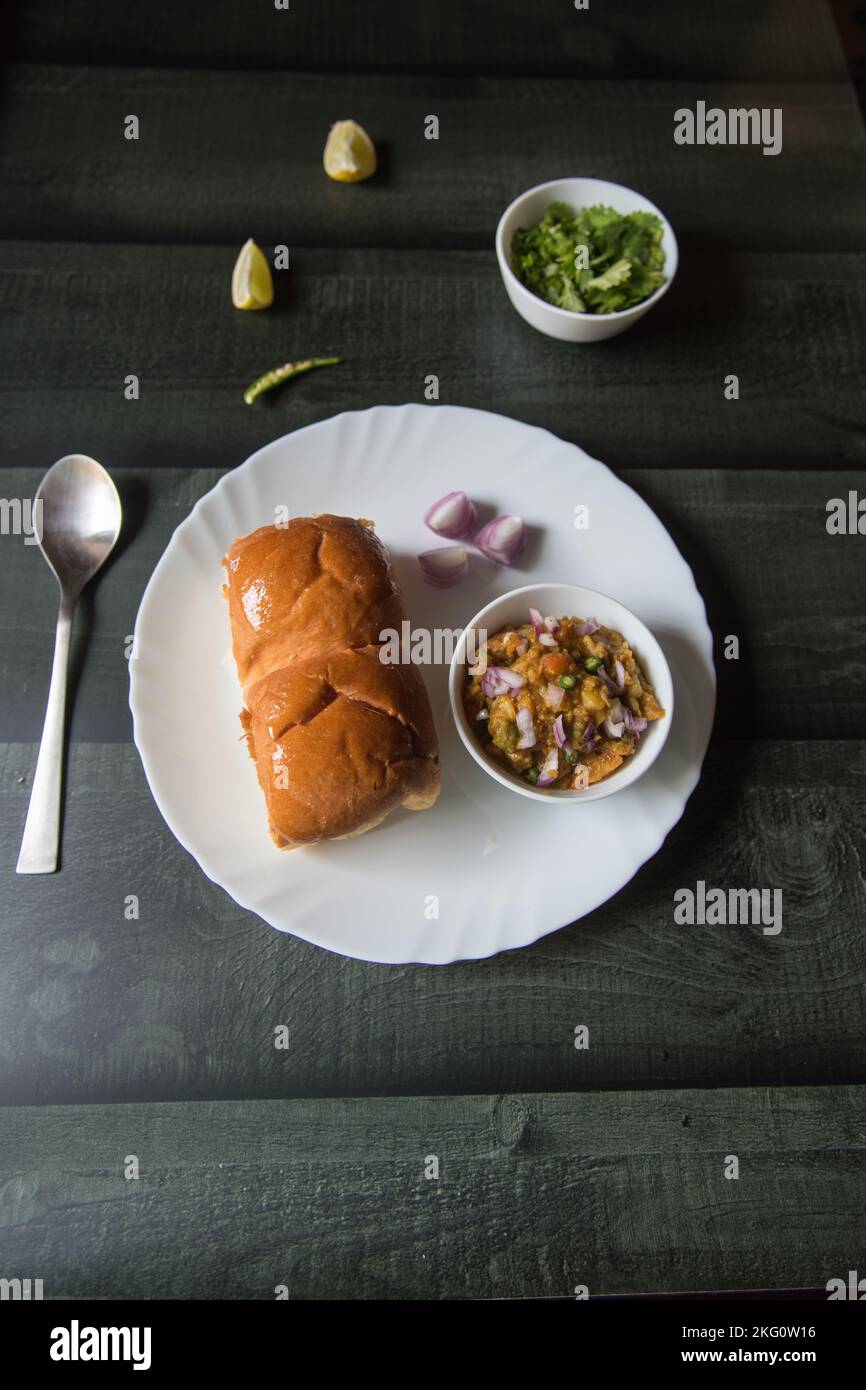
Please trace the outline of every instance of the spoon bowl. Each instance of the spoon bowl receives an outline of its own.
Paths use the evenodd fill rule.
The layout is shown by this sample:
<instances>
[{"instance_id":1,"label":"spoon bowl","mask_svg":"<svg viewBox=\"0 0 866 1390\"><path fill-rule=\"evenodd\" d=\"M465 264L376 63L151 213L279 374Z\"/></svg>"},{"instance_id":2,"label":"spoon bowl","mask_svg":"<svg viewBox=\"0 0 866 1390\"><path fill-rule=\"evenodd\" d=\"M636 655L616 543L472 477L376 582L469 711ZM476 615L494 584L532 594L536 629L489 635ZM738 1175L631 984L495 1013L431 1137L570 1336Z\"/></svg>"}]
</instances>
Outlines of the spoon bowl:
<instances>
[{"instance_id":1,"label":"spoon bowl","mask_svg":"<svg viewBox=\"0 0 866 1390\"><path fill-rule=\"evenodd\" d=\"M118 539L121 523L121 504L115 485L106 470L95 460L83 455L68 455L50 467L40 484L33 503L40 547L62 590L78 594L106 560Z\"/></svg>"}]
</instances>

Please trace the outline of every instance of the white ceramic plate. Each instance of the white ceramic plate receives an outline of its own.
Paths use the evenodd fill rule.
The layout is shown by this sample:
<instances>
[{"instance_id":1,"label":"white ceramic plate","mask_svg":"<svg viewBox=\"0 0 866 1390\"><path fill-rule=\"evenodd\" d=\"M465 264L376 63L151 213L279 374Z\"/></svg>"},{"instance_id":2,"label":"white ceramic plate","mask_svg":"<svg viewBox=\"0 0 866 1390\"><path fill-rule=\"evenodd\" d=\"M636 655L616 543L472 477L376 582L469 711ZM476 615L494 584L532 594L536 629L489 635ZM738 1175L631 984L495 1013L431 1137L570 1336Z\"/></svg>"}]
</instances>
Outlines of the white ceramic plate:
<instances>
[{"instance_id":1,"label":"white ceramic plate","mask_svg":"<svg viewBox=\"0 0 866 1390\"><path fill-rule=\"evenodd\" d=\"M155 800L173 833L213 881L270 925L345 955L373 961L445 963L522 946L585 915L615 894L660 847L697 783L713 720L715 689L711 634L692 573L652 510L600 462L544 431L486 412L442 405L406 405L346 413L278 439L221 479L176 530L145 591L138 616L130 675L135 738ZM447 642L441 664L423 668L442 745L442 793L435 808L425 813L395 812L380 828L355 839L281 853L271 843L255 769L239 736L240 695L231 661L228 616L221 590L221 558L234 538L275 520L279 506L296 515L330 512L371 518L391 552L413 629L459 629L490 599L522 584L542 580L580 584L608 592L634 611L658 638L672 670L676 699L674 723L661 757L637 784L576 814L510 794L473 762L457 735L449 710ZM432 500L459 487L474 497L484 521L499 511L524 515L531 540L516 567L506 569L475 558L470 576L451 590L430 589L421 579L414 555L438 543L420 519ZM589 529L574 528L576 507L588 507Z\"/></svg>"}]
</instances>

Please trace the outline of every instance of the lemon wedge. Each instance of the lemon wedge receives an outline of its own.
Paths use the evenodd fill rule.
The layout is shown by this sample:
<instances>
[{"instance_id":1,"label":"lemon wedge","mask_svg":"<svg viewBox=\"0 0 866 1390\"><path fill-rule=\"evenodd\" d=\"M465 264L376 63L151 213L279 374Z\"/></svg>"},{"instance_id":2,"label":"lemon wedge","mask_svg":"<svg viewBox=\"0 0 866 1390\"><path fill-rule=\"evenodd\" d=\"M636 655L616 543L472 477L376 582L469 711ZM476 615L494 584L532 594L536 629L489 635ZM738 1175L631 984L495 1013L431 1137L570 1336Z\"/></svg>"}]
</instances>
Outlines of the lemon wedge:
<instances>
[{"instance_id":1,"label":"lemon wedge","mask_svg":"<svg viewBox=\"0 0 866 1390\"><path fill-rule=\"evenodd\" d=\"M235 264L232 275L232 302L235 307L242 310L254 310L268 307L273 301L273 283L269 265L263 253L253 240L249 239L242 247Z\"/></svg>"},{"instance_id":2,"label":"lemon wedge","mask_svg":"<svg viewBox=\"0 0 866 1390\"><path fill-rule=\"evenodd\" d=\"M329 177L337 181L356 182L368 178L376 172L377 162L375 147L366 131L354 120L341 120L332 125L326 143L323 159L324 168Z\"/></svg>"}]
</instances>

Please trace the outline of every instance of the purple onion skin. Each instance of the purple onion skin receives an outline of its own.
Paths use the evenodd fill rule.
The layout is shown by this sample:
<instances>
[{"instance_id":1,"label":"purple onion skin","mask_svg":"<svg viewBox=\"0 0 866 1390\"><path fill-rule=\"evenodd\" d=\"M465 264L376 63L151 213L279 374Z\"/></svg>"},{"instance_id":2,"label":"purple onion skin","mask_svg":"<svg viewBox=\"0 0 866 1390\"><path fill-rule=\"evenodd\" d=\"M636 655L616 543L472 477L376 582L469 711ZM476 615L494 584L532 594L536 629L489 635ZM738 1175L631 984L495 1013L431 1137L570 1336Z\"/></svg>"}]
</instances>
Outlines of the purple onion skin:
<instances>
[{"instance_id":1,"label":"purple onion skin","mask_svg":"<svg viewBox=\"0 0 866 1390\"><path fill-rule=\"evenodd\" d=\"M464 562L458 567L439 569L434 559L431 563L431 558L436 556L442 552L434 550L420 553L417 557L423 577L427 583L435 587L444 588L450 587L460 582L468 571L469 565L468 556L465 556Z\"/></svg>"},{"instance_id":2,"label":"purple onion skin","mask_svg":"<svg viewBox=\"0 0 866 1390\"><path fill-rule=\"evenodd\" d=\"M495 518L486 524L475 536L474 544L486 557L499 564L506 565L513 564L523 550L527 538L525 524L518 518L520 524L518 528L507 527L513 533L504 545L502 541L502 534L505 529L504 523L512 521L512 517L503 515Z\"/></svg>"},{"instance_id":3,"label":"purple onion skin","mask_svg":"<svg viewBox=\"0 0 866 1390\"><path fill-rule=\"evenodd\" d=\"M613 690L620 696L624 693L624 688L616 683L616 682L607 672L602 665L597 673L603 680L607 684L609 688Z\"/></svg>"},{"instance_id":4,"label":"purple onion skin","mask_svg":"<svg viewBox=\"0 0 866 1390\"><path fill-rule=\"evenodd\" d=\"M477 523L477 512L474 505L464 492L452 492L447 494L432 505L425 514L424 523L437 535L447 539L461 539L469 535ZM431 519L440 508L458 498L462 500L457 510L459 515L449 526L434 526Z\"/></svg>"}]
</instances>

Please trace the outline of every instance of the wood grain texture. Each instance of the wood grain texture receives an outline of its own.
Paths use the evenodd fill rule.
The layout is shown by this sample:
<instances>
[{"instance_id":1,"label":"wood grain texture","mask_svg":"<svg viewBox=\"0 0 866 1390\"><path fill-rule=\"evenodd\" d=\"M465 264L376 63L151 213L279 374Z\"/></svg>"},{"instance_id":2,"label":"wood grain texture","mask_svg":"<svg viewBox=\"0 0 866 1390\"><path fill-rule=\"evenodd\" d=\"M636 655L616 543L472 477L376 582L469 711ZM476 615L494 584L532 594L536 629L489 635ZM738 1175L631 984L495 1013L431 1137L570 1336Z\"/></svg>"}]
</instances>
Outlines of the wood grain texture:
<instances>
[{"instance_id":1,"label":"wood grain texture","mask_svg":"<svg viewBox=\"0 0 866 1390\"><path fill-rule=\"evenodd\" d=\"M719 681L716 732L723 737L856 738L866 697L866 627L862 597L862 536L826 534L826 500L862 486L862 475L835 472L759 473L625 470L620 475L648 501L668 528L694 572L708 609ZM221 474L215 470L114 470L114 455L85 440L82 445L110 466L119 485L126 517L121 547L100 579L85 592L75 622L72 658L71 731L75 741L128 740L131 736L126 649L145 585L174 529ZM41 733L56 615L55 582L36 548L8 534L0 540L0 741L36 741ZM42 470L9 469L0 473L0 490L7 499L32 497ZM725 660L725 638L740 637L740 659ZM581 575L590 586L598 586L598 575Z\"/></svg>"},{"instance_id":2,"label":"wood grain texture","mask_svg":"<svg viewBox=\"0 0 866 1390\"><path fill-rule=\"evenodd\" d=\"M251 234L261 243L299 247L346 246L490 248L501 212L518 192L570 172L605 178L641 190L666 212L688 257L697 244L737 251L864 251L866 134L849 83L713 83L607 80L583 83L554 78L521 80L368 76L328 76L24 65L7 70L0 157L4 191L0 233L7 238L72 240L240 245ZM767 158L757 146L680 146L674 143L674 112L699 98L721 108L782 108L783 153ZM321 169L324 142L331 122L349 112L369 129L382 157L377 177L359 186L334 184ZM124 116L139 116L140 139L124 139ZM439 116L440 139L424 139L425 116Z\"/></svg>"},{"instance_id":3,"label":"wood grain texture","mask_svg":"<svg viewBox=\"0 0 866 1390\"><path fill-rule=\"evenodd\" d=\"M862 1192L866 1099L863 1086L625 1093L582 1096L516 1095L95 1107L0 1109L0 1233L5 1267L45 1279L45 1298L134 1298L273 1299L280 1284L296 1299L402 1299L566 1297L585 1284L592 1295L640 1291L824 1286L856 1265L866 1234ZM140 1178L123 1178L129 1154L140 1160ZM723 1176L729 1154L739 1159L739 1179ZM439 1158L439 1179L423 1176L430 1154Z\"/></svg>"},{"instance_id":4,"label":"wood grain texture","mask_svg":"<svg viewBox=\"0 0 866 1390\"><path fill-rule=\"evenodd\" d=\"M557 343L525 325L507 301L492 249L479 252L300 250L277 279L277 303L266 313L243 314L230 307L229 284L235 249L0 243L0 305L5 325L0 346L0 462L43 467L74 447L92 453L110 467L233 466L274 436L343 410L423 399L427 374L438 375L441 402L490 409L548 428L617 468L863 468L866 463L866 255L717 255L685 264L671 292L635 329L609 342L586 346ZM298 380L249 408L241 396L248 383L277 363L313 354L342 356L340 366ZM139 376L140 399L126 401L123 384L128 373ZM739 377L739 400L725 400L725 380L731 372Z\"/></svg>"},{"instance_id":5,"label":"wood grain texture","mask_svg":"<svg viewBox=\"0 0 866 1390\"><path fill-rule=\"evenodd\" d=\"M394 1093L471 1092L857 1081L863 1074L866 995L866 880L866 747L862 744L719 743L712 746L700 786L662 850L614 899L581 922L520 951L445 968L376 966L341 958L268 928L207 880L172 837L152 801L134 749L120 745L74 746L69 763L62 871L56 876L17 879L13 874L35 752L31 745L2 748L0 791L0 1103L96 1101ZM708 886L782 889L782 931L770 937L756 925L677 925L674 893L703 879ZM449 877L445 866L429 882L447 912ZM127 894L139 896L139 921L123 919ZM590 1028L590 1048L575 1050L575 1026ZM275 1048L275 1028L289 1027L289 1049Z\"/></svg>"},{"instance_id":6,"label":"wood grain texture","mask_svg":"<svg viewBox=\"0 0 866 1390\"><path fill-rule=\"evenodd\" d=\"M47 686L55 596L48 568L16 537L0 535L0 1097L0 1274L45 1278L47 1297L271 1298L280 1283L296 1298L486 1298L700 1288L823 1286L862 1259L865 1088L862 1020L866 1009L866 745L858 739L866 689L861 538L826 536L826 500L863 486L866 139L825 3L607 0L578 15L567 0L403 3L292 0L289 12L227 0L154 0L118 10L115 0L20 0L3 21L13 64L4 74L0 214L0 494L28 497L46 466L72 448L94 453L119 477L127 520L121 547L77 618L62 873L30 880L14 876ZM340 958L269 929L207 880L160 820L130 738L124 646L146 582L174 527L218 477L272 437L348 408L421 399L427 373L438 375L442 401L493 409L554 430L614 466L656 509L694 569L717 637L740 636L741 661L721 660L717 732L699 788L662 850L610 904L526 950L444 969L374 966ZM585 351L554 343L523 325L506 302L491 245L498 214L523 187L572 171L638 186L668 213L680 239L681 273L670 295L632 334ZM784 152L674 146L673 112L696 103L783 108ZM711 886L781 888L784 929L676 925L673 893L702 879ZM227 294L236 247L249 235L292 252L269 314L236 315ZM319 166L327 126L346 114L365 122L380 147L378 178L352 190L329 183ZM338 353L346 362L248 410L240 391L261 370L308 353ZM123 140L123 116L140 116L141 140ZM140 376L141 400L123 401L126 374ZM429 112L440 116L439 142L422 138ZM728 373L740 377L740 401L723 398ZM740 1181L723 1178L727 1154L740 1158ZM122 1177L128 1154L142 1163L138 1182ZM139 897L140 920L123 918L128 893ZM590 1048L574 1049L575 1025L590 1028ZM423 1178L428 1154L440 1159L439 1181Z\"/></svg>"},{"instance_id":7,"label":"wood grain texture","mask_svg":"<svg viewBox=\"0 0 866 1390\"><path fill-rule=\"evenodd\" d=\"M344 0L291 0L288 11L277 14L272 3L239 5L233 0L148 0L147 6L132 6L119 24L114 0L22 0L10 6L10 36L16 56L29 61L250 69L325 70L331 73L445 73L558 76L576 79L654 75L689 79L832 80L846 77L844 59L827 5L814 0L732 0L705 5L683 0L648 7L644 0L603 0L578 15L569 0L498 0L468 5L459 0L438 0L436 7L399 0L364 0L363 8L347 8Z\"/></svg>"}]
</instances>

